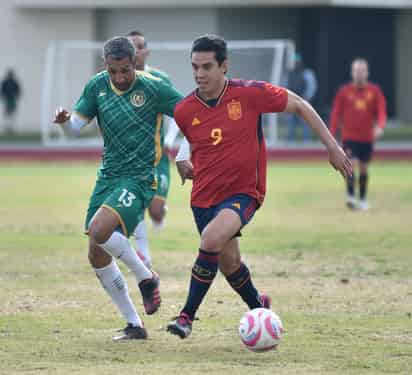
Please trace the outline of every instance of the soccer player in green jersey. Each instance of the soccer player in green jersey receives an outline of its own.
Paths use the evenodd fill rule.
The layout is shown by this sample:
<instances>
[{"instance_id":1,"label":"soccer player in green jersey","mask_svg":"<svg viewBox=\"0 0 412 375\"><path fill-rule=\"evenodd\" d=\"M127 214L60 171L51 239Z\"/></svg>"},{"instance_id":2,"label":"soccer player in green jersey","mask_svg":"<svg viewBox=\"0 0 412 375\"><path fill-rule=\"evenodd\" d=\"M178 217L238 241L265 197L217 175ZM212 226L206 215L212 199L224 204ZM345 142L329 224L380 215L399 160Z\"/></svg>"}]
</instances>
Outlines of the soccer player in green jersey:
<instances>
[{"instance_id":1,"label":"soccer player in green jersey","mask_svg":"<svg viewBox=\"0 0 412 375\"><path fill-rule=\"evenodd\" d=\"M54 122L62 125L65 130L76 133L96 116L104 141L104 148L101 166L98 171L96 184L90 200L85 226L89 239L89 260L99 280L127 322L127 326L123 334L114 339L145 339L148 335L129 295L125 279L113 258L118 258L128 267L135 276L143 298L143 303L147 314L153 314L160 307L159 278L144 265L128 241L128 237L134 230L138 222L138 218L150 204L156 190L156 166L162 153L159 149L161 124L155 120L160 112L172 116L176 104L183 97L174 87L149 74L135 70L135 47L127 37L116 37L107 41L102 49L106 69L93 77L87 84L72 113L60 108L56 112Z\"/></svg>"},{"instance_id":2,"label":"soccer player in green jersey","mask_svg":"<svg viewBox=\"0 0 412 375\"><path fill-rule=\"evenodd\" d=\"M173 119L166 116L159 115L156 121L163 122L160 139L162 154L159 163L156 168L158 185L157 190L149 207L148 212L153 224L153 228L157 230L161 229L164 225L164 221L167 209L166 202L170 184L170 166L168 154L168 150L173 144L179 131ZM128 33L127 35L134 45L136 49L136 70L147 72L161 79L166 83L171 84L169 77L165 72L147 65L147 59L150 53L144 34L140 31L135 30ZM134 236L136 243L138 254L147 267L151 268L151 259L148 240L146 223L143 216L141 219L134 232ZM165 126L167 123L167 135L165 135Z\"/></svg>"}]
</instances>

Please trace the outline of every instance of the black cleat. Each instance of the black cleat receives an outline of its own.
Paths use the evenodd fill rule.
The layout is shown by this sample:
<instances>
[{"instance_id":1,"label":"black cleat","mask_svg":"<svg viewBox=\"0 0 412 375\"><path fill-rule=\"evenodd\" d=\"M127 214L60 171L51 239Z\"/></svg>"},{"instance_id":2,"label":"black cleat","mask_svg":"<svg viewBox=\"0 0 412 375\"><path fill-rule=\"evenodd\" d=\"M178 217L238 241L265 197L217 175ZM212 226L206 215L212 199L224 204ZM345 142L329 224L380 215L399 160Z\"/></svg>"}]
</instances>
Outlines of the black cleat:
<instances>
[{"instance_id":1,"label":"black cleat","mask_svg":"<svg viewBox=\"0 0 412 375\"><path fill-rule=\"evenodd\" d=\"M124 333L123 334L118 336L113 337L113 341L135 340L142 340L147 339L148 335L146 329L143 327L137 326L133 326L133 325L129 323L126 328L120 331Z\"/></svg>"},{"instance_id":2,"label":"black cleat","mask_svg":"<svg viewBox=\"0 0 412 375\"><path fill-rule=\"evenodd\" d=\"M143 299L143 303L145 311L149 315L154 314L159 308L161 303L161 299L159 287L160 282L157 274L153 273L153 278L144 280L139 283L139 288L141 292Z\"/></svg>"},{"instance_id":3,"label":"black cleat","mask_svg":"<svg viewBox=\"0 0 412 375\"><path fill-rule=\"evenodd\" d=\"M178 336L182 339L186 338L191 334L192 328L192 321L190 320L188 315L184 313L182 313L177 317L169 323L167 327L167 331L173 334Z\"/></svg>"}]
</instances>

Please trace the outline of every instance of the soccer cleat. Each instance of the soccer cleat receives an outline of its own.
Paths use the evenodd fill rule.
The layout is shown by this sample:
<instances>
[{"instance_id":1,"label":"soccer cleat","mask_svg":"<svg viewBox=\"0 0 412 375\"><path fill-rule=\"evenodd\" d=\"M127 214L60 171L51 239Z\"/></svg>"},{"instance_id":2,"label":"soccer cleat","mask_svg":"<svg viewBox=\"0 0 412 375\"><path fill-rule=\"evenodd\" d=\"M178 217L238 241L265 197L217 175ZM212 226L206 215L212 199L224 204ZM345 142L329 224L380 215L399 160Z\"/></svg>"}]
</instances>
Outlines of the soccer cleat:
<instances>
[{"instance_id":1,"label":"soccer cleat","mask_svg":"<svg viewBox=\"0 0 412 375\"><path fill-rule=\"evenodd\" d=\"M191 334L192 328L192 321L190 320L188 315L184 313L182 313L177 317L169 323L167 327L167 331L173 334L178 336L182 339L186 338Z\"/></svg>"},{"instance_id":2,"label":"soccer cleat","mask_svg":"<svg viewBox=\"0 0 412 375\"><path fill-rule=\"evenodd\" d=\"M260 301L263 308L270 309L271 307L271 298L265 294L261 294L259 298L260 298Z\"/></svg>"},{"instance_id":3,"label":"soccer cleat","mask_svg":"<svg viewBox=\"0 0 412 375\"><path fill-rule=\"evenodd\" d=\"M148 335L146 329L143 327L137 326L133 326L133 325L129 323L126 328L120 331L124 333L123 334L118 336L113 337L113 341L135 340L142 340L147 339Z\"/></svg>"},{"instance_id":4,"label":"soccer cleat","mask_svg":"<svg viewBox=\"0 0 412 375\"><path fill-rule=\"evenodd\" d=\"M148 315L154 314L159 308L161 304L161 299L159 287L160 282L157 274L153 273L153 277L150 279L145 279L139 283L139 288L141 292L143 299L143 303L145 311Z\"/></svg>"},{"instance_id":5,"label":"soccer cleat","mask_svg":"<svg viewBox=\"0 0 412 375\"><path fill-rule=\"evenodd\" d=\"M369 209L369 204L367 200L363 199L364 200L360 200L357 207L358 207L359 210L361 210L365 211Z\"/></svg>"},{"instance_id":6,"label":"soccer cleat","mask_svg":"<svg viewBox=\"0 0 412 375\"><path fill-rule=\"evenodd\" d=\"M346 198L346 206L352 210L357 208L357 201L355 196L351 195L347 195Z\"/></svg>"}]
</instances>

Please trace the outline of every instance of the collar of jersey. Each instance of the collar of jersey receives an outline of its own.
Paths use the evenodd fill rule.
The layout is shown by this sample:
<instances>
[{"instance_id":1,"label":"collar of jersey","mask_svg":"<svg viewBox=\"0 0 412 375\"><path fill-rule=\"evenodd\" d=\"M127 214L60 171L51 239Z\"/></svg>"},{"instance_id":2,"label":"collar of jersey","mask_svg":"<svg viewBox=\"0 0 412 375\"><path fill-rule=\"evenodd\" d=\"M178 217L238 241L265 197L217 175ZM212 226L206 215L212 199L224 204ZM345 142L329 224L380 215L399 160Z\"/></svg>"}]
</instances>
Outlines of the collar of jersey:
<instances>
[{"instance_id":1,"label":"collar of jersey","mask_svg":"<svg viewBox=\"0 0 412 375\"><path fill-rule=\"evenodd\" d=\"M220 103L226 92L229 85L229 80L226 80L225 85L222 91L218 96L216 105L214 107L218 106ZM194 96L197 100L208 108L212 108L210 105L199 96L197 92L198 91L196 88Z\"/></svg>"},{"instance_id":2,"label":"collar of jersey","mask_svg":"<svg viewBox=\"0 0 412 375\"><path fill-rule=\"evenodd\" d=\"M116 95L121 96L130 91L134 86L139 76L138 72L136 70L135 74L135 78L133 82L129 88L128 90L124 91L117 89L112 82L110 78L109 79L111 88Z\"/></svg>"}]
</instances>

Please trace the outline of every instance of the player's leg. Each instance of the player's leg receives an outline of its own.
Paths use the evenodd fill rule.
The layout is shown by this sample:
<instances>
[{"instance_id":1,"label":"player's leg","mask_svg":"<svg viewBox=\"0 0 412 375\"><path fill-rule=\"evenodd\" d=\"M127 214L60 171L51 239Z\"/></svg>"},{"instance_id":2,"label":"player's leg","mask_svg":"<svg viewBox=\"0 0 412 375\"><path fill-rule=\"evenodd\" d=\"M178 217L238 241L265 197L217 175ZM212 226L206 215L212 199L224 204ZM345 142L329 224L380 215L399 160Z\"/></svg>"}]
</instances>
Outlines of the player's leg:
<instances>
[{"instance_id":1,"label":"player's leg","mask_svg":"<svg viewBox=\"0 0 412 375\"><path fill-rule=\"evenodd\" d=\"M161 230L164 226L165 217L167 212L167 207L166 202L170 186L170 162L168 157L166 153L164 152L160 161L156 168L157 178L157 184L158 182L157 190L151 203L148 211L153 223L153 228L156 230Z\"/></svg>"},{"instance_id":2,"label":"player's leg","mask_svg":"<svg viewBox=\"0 0 412 375\"><path fill-rule=\"evenodd\" d=\"M156 230L161 230L164 226L164 222L167 211L166 201L163 197L157 196L155 196L152 201L148 211L153 224L153 228Z\"/></svg>"},{"instance_id":3,"label":"player's leg","mask_svg":"<svg viewBox=\"0 0 412 375\"><path fill-rule=\"evenodd\" d=\"M150 198L145 196L144 192L140 192L139 188L134 180L121 179L122 180L114 182L102 205L93 216L88 225L89 237L93 239L97 245L112 256L121 260L129 269L134 274L143 298L143 301L146 313L151 314L157 311L160 305L160 296L158 287L159 281L157 275L154 274L146 267L138 256L128 240L129 233L133 231L137 224L138 217L143 213L146 206L150 201ZM103 219L110 217L111 221Z\"/></svg>"},{"instance_id":4,"label":"player's leg","mask_svg":"<svg viewBox=\"0 0 412 375\"><path fill-rule=\"evenodd\" d=\"M134 231L133 235L137 251L137 254L143 262L147 268L151 269L152 267L150 252L148 238L146 221L142 218L139 222Z\"/></svg>"},{"instance_id":5,"label":"player's leg","mask_svg":"<svg viewBox=\"0 0 412 375\"><path fill-rule=\"evenodd\" d=\"M168 324L168 331L182 338L187 337L191 332L193 319L203 299L207 293L216 275L218 268L218 256L219 252L223 247L241 228L241 221L239 215L231 209L223 209L214 217L214 209L196 209L194 206L193 210L198 228L201 233L201 242L198 255L193 266L189 289L189 293L185 304L179 316L174 320ZM203 229L204 223L208 223Z\"/></svg>"},{"instance_id":6,"label":"player's leg","mask_svg":"<svg viewBox=\"0 0 412 375\"><path fill-rule=\"evenodd\" d=\"M264 294L259 294L252 281L251 274L246 264L241 259L238 239L234 238L227 243L219 254L219 269L235 292L237 292L250 309L258 308L261 307L270 308L270 298Z\"/></svg>"},{"instance_id":7,"label":"player's leg","mask_svg":"<svg viewBox=\"0 0 412 375\"><path fill-rule=\"evenodd\" d=\"M361 151L359 165L359 203L358 207L362 210L369 210L369 204L367 198L368 187L369 173L369 164L371 160L373 151L373 145L370 143L365 143L361 145Z\"/></svg>"},{"instance_id":8,"label":"player's leg","mask_svg":"<svg viewBox=\"0 0 412 375\"><path fill-rule=\"evenodd\" d=\"M164 221L167 210L166 201L169 189L170 175L170 166L169 160L166 154L163 154L160 162L156 169L157 179L157 189L155 194L148 209L149 215L151 218L153 225L153 229L158 230L162 229L164 225ZM139 218L139 222L134 231L133 236L135 240L138 255L149 269L152 268L146 221L144 219L144 214Z\"/></svg>"},{"instance_id":9,"label":"player's leg","mask_svg":"<svg viewBox=\"0 0 412 375\"><path fill-rule=\"evenodd\" d=\"M127 321L127 326L123 335L114 338L115 340L122 339L146 339L147 333L131 299L129 293L127 283L113 257L98 244L105 241L117 227L119 224L118 219L112 212L103 209L97 212L88 229L89 237L89 260L102 286L115 304L123 317Z\"/></svg>"},{"instance_id":10,"label":"player's leg","mask_svg":"<svg viewBox=\"0 0 412 375\"><path fill-rule=\"evenodd\" d=\"M356 143L351 141L346 141L343 143L343 147L346 153L350 158L353 166L353 174L346 179L346 204L348 208L353 209L357 209L357 201L355 192L356 188L355 185L356 179L356 175L355 171L358 164L357 152Z\"/></svg>"}]
</instances>

